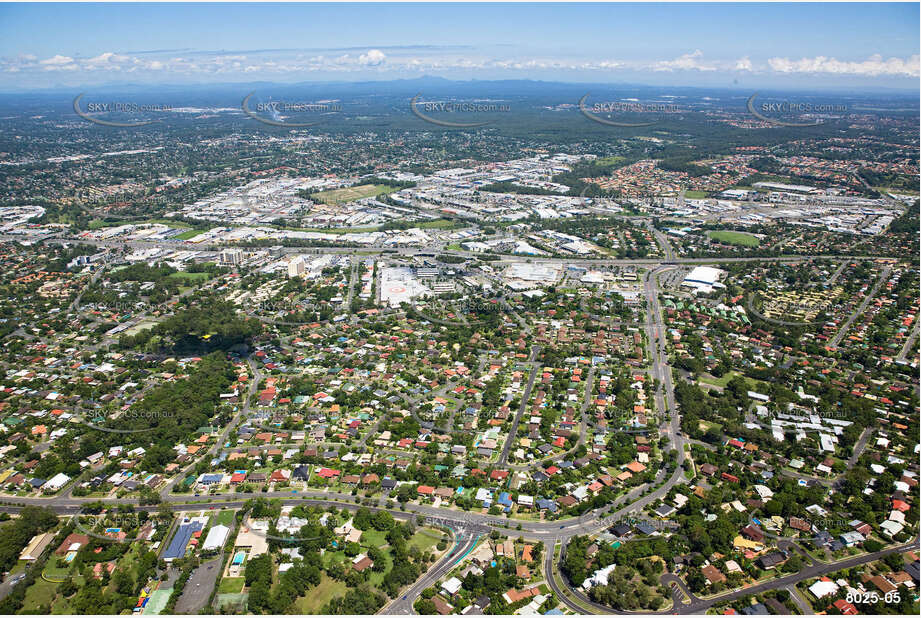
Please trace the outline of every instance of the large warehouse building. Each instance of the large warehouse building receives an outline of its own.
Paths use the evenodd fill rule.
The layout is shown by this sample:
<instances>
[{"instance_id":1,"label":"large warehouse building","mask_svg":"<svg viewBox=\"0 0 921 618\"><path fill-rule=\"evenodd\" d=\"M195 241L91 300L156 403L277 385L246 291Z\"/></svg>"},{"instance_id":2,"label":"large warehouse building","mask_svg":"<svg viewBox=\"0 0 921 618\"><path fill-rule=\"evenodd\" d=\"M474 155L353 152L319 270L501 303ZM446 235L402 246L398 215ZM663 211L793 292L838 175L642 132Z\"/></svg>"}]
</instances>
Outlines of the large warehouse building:
<instances>
[{"instance_id":1,"label":"large warehouse building","mask_svg":"<svg viewBox=\"0 0 921 618\"><path fill-rule=\"evenodd\" d=\"M719 281L727 272L716 268L704 266L697 266L686 277L682 283L683 287L693 288L696 293L709 293L715 288L724 286Z\"/></svg>"}]
</instances>

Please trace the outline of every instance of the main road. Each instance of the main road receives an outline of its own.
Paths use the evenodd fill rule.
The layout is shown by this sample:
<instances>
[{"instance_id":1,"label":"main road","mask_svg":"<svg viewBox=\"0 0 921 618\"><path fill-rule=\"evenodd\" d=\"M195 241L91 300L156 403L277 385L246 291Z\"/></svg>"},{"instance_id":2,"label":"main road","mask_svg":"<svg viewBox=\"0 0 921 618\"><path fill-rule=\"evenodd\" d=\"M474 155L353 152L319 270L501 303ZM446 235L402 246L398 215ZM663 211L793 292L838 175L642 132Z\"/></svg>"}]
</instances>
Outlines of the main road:
<instances>
[{"instance_id":1,"label":"main road","mask_svg":"<svg viewBox=\"0 0 921 618\"><path fill-rule=\"evenodd\" d=\"M858 316L863 314L869 304L877 294L879 289L888 278L891 272L891 267L886 266L873 286L868 291L860 305L854 310L829 343L829 347L836 349Z\"/></svg>"}]
</instances>

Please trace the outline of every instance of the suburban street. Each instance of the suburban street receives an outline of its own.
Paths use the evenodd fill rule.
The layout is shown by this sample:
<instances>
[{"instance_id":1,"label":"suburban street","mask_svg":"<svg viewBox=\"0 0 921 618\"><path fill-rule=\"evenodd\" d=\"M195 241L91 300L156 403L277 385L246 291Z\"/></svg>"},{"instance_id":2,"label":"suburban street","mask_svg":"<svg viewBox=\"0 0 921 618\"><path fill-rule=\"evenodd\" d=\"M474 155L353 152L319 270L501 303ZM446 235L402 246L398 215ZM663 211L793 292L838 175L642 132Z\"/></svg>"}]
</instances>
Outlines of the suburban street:
<instances>
[{"instance_id":1,"label":"suburban street","mask_svg":"<svg viewBox=\"0 0 921 618\"><path fill-rule=\"evenodd\" d=\"M688 457L685 447L689 440L680 432L680 416L674 396L672 369L667 359L666 331L659 299L659 275L674 269L677 263L701 263L697 260L676 260L670 264L630 259L629 264L649 264L654 267L644 273L643 283L646 317L641 324L647 340L649 353L648 375L655 381L654 400L662 431L676 457L670 473L666 468L659 469L652 484L634 488L603 508L587 512L580 517L550 521L517 520L454 508L440 508L425 504L406 504L404 509L386 508L383 497L373 509L387 510L399 520L421 515L451 529L455 542L437 562L398 598L382 609L382 613L412 614L414 602L424 589L435 584L472 550L480 538L491 530L545 542L544 562L546 581L562 602L574 611L589 613L619 613L592 602L580 590L563 590L564 577L552 567L554 546L560 542L563 554L572 536L600 533L627 517L639 516L647 506L662 498L677 484L685 481L684 465ZM919 547L916 539L910 543L831 563L816 562L795 574L706 599L694 597L683 584L677 583L672 595L679 601L675 608L660 613L702 613L715 604L773 589L788 589L797 582L845 568L867 563L895 552ZM169 482L159 493L161 501L176 511L191 509L238 508L255 494L226 494L219 497L194 496L172 493L172 488L194 468L194 462ZM349 494L330 491L263 491L259 497L278 499L285 505L309 505L358 509L360 498ZM25 505L47 506L62 516L77 514L89 499L75 498L67 492L48 498L6 498L0 510L16 514ZM506 465L522 416L526 413L530 396L540 369L537 359L541 347L532 344L528 361L529 371L518 408L498 461L499 466ZM206 456L213 457L223 448L231 432L252 413L251 402L262 376L255 363L248 361L251 375L245 398ZM583 443L588 420L586 415L594 379L594 368L587 375L582 406L581 434L575 446ZM870 301L887 276L887 269L838 333L838 341ZM153 511L161 505L140 505L137 499L101 500ZM866 446L870 433L865 431L860 437L849 465L853 463ZM206 579L211 574L200 568L196 575ZM353 260L349 278L354 279L356 264ZM674 576L664 575L663 582L674 581ZM619 260L604 260L604 264L619 264ZM199 603L191 598L187 602L191 608ZM412 408L417 399L405 398ZM435 394L451 387L450 383ZM691 603L680 603L682 597ZM781 260L805 258L775 258Z\"/></svg>"}]
</instances>

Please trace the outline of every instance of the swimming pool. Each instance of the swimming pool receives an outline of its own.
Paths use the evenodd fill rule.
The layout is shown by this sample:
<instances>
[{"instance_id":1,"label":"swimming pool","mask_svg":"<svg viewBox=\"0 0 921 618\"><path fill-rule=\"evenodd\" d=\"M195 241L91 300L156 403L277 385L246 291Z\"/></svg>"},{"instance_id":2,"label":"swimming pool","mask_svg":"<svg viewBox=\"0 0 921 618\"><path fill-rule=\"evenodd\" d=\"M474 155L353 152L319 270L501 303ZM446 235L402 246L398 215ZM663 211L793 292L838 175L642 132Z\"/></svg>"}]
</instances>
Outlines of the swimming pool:
<instances>
[{"instance_id":1,"label":"swimming pool","mask_svg":"<svg viewBox=\"0 0 921 618\"><path fill-rule=\"evenodd\" d=\"M246 557L246 551L238 551L234 556L232 563L235 566L242 565Z\"/></svg>"}]
</instances>

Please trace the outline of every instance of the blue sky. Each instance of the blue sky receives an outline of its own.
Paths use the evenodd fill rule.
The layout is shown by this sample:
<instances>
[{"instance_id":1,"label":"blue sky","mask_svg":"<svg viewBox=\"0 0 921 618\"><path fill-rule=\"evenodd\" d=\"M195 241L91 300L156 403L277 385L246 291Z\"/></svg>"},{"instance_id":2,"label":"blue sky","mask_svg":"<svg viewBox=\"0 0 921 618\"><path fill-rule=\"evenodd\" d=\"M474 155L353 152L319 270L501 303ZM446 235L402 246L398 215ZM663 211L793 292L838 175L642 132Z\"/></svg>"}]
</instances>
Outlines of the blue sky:
<instances>
[{"instance_id":1,"label":"blue sky","mask_svg":"<svg viewBox=\"0 0 921 618\"><path fill-rule=\"evenodd\" d=\"M349 81L407 78L432 75L455 79L533 79L613 83L626 82L667 85L882 88L919 89L919 4L515 4L0 4L0 90L16 90L121 83L163 83Z\"/></svg>"}]
</instances>

